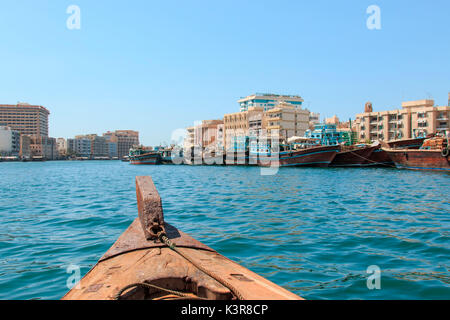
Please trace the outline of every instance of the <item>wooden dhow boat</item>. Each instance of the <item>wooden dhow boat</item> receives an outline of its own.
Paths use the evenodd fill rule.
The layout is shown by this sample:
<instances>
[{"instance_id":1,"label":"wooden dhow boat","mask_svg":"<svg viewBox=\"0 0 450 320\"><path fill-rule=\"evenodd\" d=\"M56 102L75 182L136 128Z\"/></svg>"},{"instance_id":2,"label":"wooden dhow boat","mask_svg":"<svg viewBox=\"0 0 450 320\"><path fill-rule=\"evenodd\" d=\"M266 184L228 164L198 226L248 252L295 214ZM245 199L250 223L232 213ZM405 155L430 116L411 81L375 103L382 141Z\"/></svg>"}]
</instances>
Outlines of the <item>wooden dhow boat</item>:
<instances>
[{"instance_id":1,"label":"wooden dhow boat","mask_svg":"<svg viewBox=\"0 0 450 320\"><path fill-rule=\"evenodd\" d=\"M419 149L422 145L425 139L425 137L420 137L422 138L415 138L396 140L386 142L382 142L383 147L385 148L406 149Z\"/></svg>"},{"instance_id":2,"label":"wooden dhow boat","mask_svg":"<svg viewBox=\"0 0 450 320\"><path fill-rule=\"evenodd\" d=\"M449 145L448 138L440 137L433 137L425 141L420 149L403 149L383 148L384 151L388 153L389 157L393 160L397 168L403 169L422 170L445 171L450 172Z\"/></svg>"},{"instance_id":3,"label":"wooden dhow boat","mask_svg":"<svg viewBox=\"0 0 450 320\"><path fill-rule=\"evenodd\" d=\"M368 158L362 165L366 166L395 167L395 165L391 158L387 152L382 149L419 149L422 145L425 138L413 138L409 139L396 140L387 142L381 141L376 141L377 145L375 149Z\"/></svg>"},{"instance_id":4,"label":"wooden dhow boat","mask_svg":"<svg viewBox=\"0 0 450 320\"><path fill-rule=\"evenodd\" d=\"M162 162L162 158L160 153L159 152L146 150L142 148L137 148L135 149L130 149L128 159L129 157L129 160L130 164L137 165L154 165L161 164Z\"/></svg>"},{"instance_id":5,"label":"wooden dhow boat","mask_svg":"<svg viewBox=\"0 0 450 320\"><path fill-rule=\"evenodd\" d=\"M136 177L136 190L139 216L120 237L91 270L61 299L68 300L86 300L143 299L166 300L184 299L203 300L302 300L302 298L230 260L164 221L161 199L150 177Z\"/></svg>"},{"instance_id":6,"label":"wooden dhow boat","mask_svg":"<svg viewBox=\"0 0 450 320\"><path fill-rule=\"evenodd\" d=\"M338 152L329 166L332 167L358 167L365 166L365 164L369 159L372 154L379 146L369 146L363 145L361 146L340 146L340 151Z\"/></svg>"}]
</instances>

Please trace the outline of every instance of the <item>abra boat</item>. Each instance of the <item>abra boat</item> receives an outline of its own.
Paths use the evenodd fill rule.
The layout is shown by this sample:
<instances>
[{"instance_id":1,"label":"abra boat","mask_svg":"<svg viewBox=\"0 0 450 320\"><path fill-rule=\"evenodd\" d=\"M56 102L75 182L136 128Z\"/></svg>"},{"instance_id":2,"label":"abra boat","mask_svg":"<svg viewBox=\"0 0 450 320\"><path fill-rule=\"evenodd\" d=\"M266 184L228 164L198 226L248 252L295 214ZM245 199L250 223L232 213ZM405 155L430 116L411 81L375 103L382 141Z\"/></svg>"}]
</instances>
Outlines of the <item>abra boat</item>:
<instances>
[{"instance_id":1,"label":"abra boat","mask_svg":"<svg viewBox=\"0 0 450 320\"><path fill-rule=\"evenodd\" d=\"M137 165L154 165L161 164L162 162L161 155L159 152L151 151L146 150L140 147L135 149L130 149L129 154L129 160L130 164Z\"/></svg>"},{"instance_id":2,"label":"abra boat","mask_svg":"<svg viewBox=\"0 0 450 320\"><path fill-rule=\"evenodd\" d=\"M394 162L397 168L403 169L422 170L450 171L449 146L448 138L440 137L434 137L424 141L423 146L419 149L403 149L383 148L384 151L388 153L390 157Z\"/></svg>"},{"instance_id":3,"label":"abra boat","mask_svg":"<svg viewBox=\"0 0 450 320\"><path fill-rule=\"evenodd\" d=\"M336 155L333 160L330 164L330 167L358 167L365 166L365 164L369 159L371 155L379 146L368 146L364 145L356 146L350 146L340 145L340 151Z\"/></svg>"},{"instance_id":4,"label":"abra boat","mask_svg":"<svg viewBox=\"0 0 450 320\"><path fill-rule=\"evenodd\" d=\"M164 221L161 199L150 177L136 177L136 190L139 216L120 237L91 270L83 277L79 283L64 296L62 300L112 300L116 299L139 300L145 299L162 300L188 299L199 300L301 300L302 298L294 294L230 260Z\"/></svg>"}]
</instances>

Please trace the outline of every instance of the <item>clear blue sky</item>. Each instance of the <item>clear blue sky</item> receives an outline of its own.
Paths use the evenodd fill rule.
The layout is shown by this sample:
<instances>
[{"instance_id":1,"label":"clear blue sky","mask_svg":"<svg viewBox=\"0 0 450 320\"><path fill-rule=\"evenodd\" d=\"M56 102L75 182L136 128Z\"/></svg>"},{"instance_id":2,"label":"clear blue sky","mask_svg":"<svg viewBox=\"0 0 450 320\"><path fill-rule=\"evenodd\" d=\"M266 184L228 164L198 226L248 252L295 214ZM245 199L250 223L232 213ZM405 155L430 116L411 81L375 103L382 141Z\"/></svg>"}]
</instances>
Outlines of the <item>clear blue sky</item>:
<instances>
[{"instance_id":1,"label":"clear blue sky","mask_svg":"<svg viewBox=\"0 0 450 320\"><path fill-rule=\"evenodd\" d=\"M237 98L256 92L269 92L301 95L310 109L328 117L336 114L342 119L347 119L362 111L365 101L372 100L375 110L399 107L401 101L433 97L438 105L446 104L450 85L450 2L446 0L420 1L381 0L335 1L169 1L16 0L0 2L0 103L14 103L21 101L43 105L50 109L50 136L67 137L85 133L102 133L107 130L122 129L140 130L143 144L153 145L168 141L173 130L191 125L196 120L220 118L226 113L238 111ZM374 3L381 8L382 30L367 30L366 25L366 8ZM67 6L77 4L81 10L81 30L66 29Z\"/></svg>"}]
</instances>

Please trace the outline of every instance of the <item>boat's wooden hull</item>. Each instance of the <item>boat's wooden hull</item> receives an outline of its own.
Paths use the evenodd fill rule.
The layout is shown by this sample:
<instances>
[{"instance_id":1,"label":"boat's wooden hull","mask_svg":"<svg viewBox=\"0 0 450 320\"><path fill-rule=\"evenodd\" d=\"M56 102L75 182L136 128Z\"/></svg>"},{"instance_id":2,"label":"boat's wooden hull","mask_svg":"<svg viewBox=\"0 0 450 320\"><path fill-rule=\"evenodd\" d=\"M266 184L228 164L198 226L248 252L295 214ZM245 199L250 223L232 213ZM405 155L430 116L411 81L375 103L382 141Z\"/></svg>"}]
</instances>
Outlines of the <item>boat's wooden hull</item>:
<instances>
[{"instance_id":1,"label":"boat's wooden hull","mask_svg":"<svg viewBox=\"0 0 450 320\"><path fill-rule=\"evenodd\" d=\"M387 142L383 142L383 147L397 149L395 148L404 149L419 149L422 145L425 139L426 138L411 138L413 139L408 139L396 140Z\"/></svg>"},{"instance_id":2,"label":"boat's wooden hull","mask_svg":"<svg viewBox=\"0 0 450 320\"><path fill-rule=\"evenodd\" d=\"M160 286L169 289L191 293L203 298L220 300L233 298L230 290L199 270L189 262L163 244L145 240L139 220L137 218L111 248L100 260L84 277L79 284L67 293L62 299L67 300L112 300L120 289L130 284L144 282ZM241 293L246 300L298 300L300 297L258 275L221 255L217 252L171 226L166 223L166 230L169 237L183 253L189 256L198 263L215 274L225 279ZM132 290L125 295L125 299L154 299L159 297L163 294L147 289L139 288Z\"/></svg>"},{"instance_id":3,"label":"boat's wooden hull","mask_svg":"<svg viewBox=\"0 0 450 320\"><path fill-rule=\"evenodd\" d=\"M395 164L397 168L404 169L420 170L424 170L445 171L450 172L450 163L449 156L443 157L440 150L408 150L386 149L382 149L387 152Z\"/></svg>"},{"instance_id":4,"label":"boat's wooden hull","mask_svg":"<svg viewBox=\"0 0 450 320\"><path fill-rule=\"evenodd\" d=\"M362 148L357 148L350 150L345 150L338 152L331 163L330 162L330 167L359 167L363 166L369 159L371 155L377 147L375 146L370 146Z\"/></svg>"},{"instance_id":5,"label":"boat's wooden hull","mask_svg":"<svg viewBox=\"0 0 450 320\"><path fill-rule=\"evenodd\" d=\"M381 146L377 146L375 150L372 152L367 161L366 161L361 165L366 166L384 166L382 167L390 166L394 166L394 163L387 152L382 149Z\"/></svg>"},{"instance_id":6,"label":"boat's wooden hull","mask_svg":"<svg viewBox=\"0 0 450 320\"><path fill-rule=\"evenodd\" d=\"M328 167L333 160L339 150L339 146L319 146L296 151L286 152L281 152L279 155L279 159L270 159L270 158L258 160L259 165L263 166L296 167Z\"/></svg>"}]
</instances>

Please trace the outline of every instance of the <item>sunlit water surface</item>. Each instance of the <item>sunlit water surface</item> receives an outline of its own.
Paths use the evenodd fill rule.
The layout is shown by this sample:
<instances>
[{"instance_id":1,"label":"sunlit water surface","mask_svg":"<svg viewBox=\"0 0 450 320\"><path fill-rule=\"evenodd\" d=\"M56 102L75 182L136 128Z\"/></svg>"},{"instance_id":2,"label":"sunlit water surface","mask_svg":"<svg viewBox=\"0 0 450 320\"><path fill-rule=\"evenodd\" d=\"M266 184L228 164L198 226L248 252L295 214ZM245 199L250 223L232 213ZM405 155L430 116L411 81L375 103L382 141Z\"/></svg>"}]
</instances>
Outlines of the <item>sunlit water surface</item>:
<instances>
[{"instance_id":1,"label":"sunlit water surface","mask_svg":"<svg viewBox=\"0 0 450 320\"><path fill-rule=\"evenodd\" d=\"M138 175L151 175L162 197L166 220L231 259L276 283L308 299L450 299L450 206L449 201L450 175L446 173L403 171L388 168L374 169L330 169L286 168L271 176L262 176L258 167L133 166L119 161L88 161L82 162L0 163L0 299L60 299L67 291L68 265L81 266L81 275L85 274L137 216L134 178ZM381 289L369 290L367 286L367 267L375 265L381 269Z\"/></svg>"}]
</instances>

